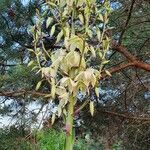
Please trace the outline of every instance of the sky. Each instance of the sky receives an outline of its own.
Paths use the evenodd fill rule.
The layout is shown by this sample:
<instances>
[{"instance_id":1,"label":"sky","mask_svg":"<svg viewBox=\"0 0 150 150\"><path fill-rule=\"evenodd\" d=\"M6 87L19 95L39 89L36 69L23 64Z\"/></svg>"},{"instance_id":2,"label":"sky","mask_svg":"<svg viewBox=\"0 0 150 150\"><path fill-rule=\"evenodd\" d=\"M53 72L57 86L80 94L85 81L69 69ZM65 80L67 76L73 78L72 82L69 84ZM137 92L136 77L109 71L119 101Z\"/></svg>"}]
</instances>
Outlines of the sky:
<instances>
[{"instance_id":1,"label":"sky","mask_svg":"<svg viewBox=\"0 0 150 150\"><path fill-rule=\"evenodd\" d=\"M27 5L30 0L22 0L23 5Z\"/></svg>"}]
</instances>

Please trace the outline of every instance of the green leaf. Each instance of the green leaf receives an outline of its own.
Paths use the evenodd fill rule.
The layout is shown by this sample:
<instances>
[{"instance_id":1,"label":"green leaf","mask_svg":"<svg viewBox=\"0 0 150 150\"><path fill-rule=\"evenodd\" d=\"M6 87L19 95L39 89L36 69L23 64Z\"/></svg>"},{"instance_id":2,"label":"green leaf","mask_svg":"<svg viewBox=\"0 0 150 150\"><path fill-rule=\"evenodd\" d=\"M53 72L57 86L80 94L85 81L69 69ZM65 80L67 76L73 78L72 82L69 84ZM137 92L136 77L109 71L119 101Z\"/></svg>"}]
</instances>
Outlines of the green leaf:
<instances>
[{"instance_id":1,"label":"green leaf","mask_svg":"<svg viewBox=\"0 0 150 150\"><path fill-rule=\"evenodd\" d=\"M56 89L56 93L59 95L64 95L62 94L66 93L66 89L62 86L58 86Z\"/></svg>"},{"instance_id":2,"label":"green leaf","mask_svg":"<svg viewBox=\"0 0 150 150\"><path fill-rule=\"evenodd\" d=\"M56 25L53 25L50 32L50 36L54 36L53 35L55 31Z\"/></svg>"},{"instance_id":3,"label":"green leaf","mask_svg":"<svg viewBox=\"0 0 150 150\"><path fill-rule=\"evenodd\" d=\"M84 57L82 57L81 63L80 67L84 69L86 68L86 62Z\"/></svg>"},{"instance_id":4,"label":"green leaf","mask_svg":"<svg viewBox=\"0 0 150 150\"><path fill-rule=\"evenodd\" d=\"M84 82L80 81L82 82L79 82L78 86L78 90L79 88L83 94L86 94L87 90L87 87Z\"/></svg>"},{"instance_id":5,"label":"green leaf","mask_svg":"<svg viewBox=\"0 0 150 150\"><path fill-rule=\"evenodd\" d=\"M56 90L55 80L53 79L52 78L51 87L51 95L53 99L55 98Z\"/></svg>"},{"instance_id":6,"label":"green leaf","mask_svg":"<svg viewBox=\"0 0 150 150\"><path fill-rule=\"evenodd\" d=\"M97 53L99 54L100 59L103 59L103 56L102 52Z\"/></svg>"},{"instance_id":7,"label":"green leaf","mask_svg":"<svg viewBox=\"0 0 150 150\"><path fill-rule=\"evenodd\" d=\"M61 71L66 74L68 75L69 67L65 58L64 58L61 63L60 66Z\"/></svg>"},{"instance_id":8,"label":"green leaf","mask_svg":"<svg viewBox=\"0 0 150 150\"><path fill-rule=\"evenodd\" d=\"M64 105L68 102L69 94L66 92L58 97L61 99L60 104L62 107Z\"/></svg>"},{"instance_id":9,"label":"green leaf","mask_svg":"<svg viewBox=\"0 0 150 150\"><path fill-rule=\"evenodd\" d=\"M69 77L63 77L60 81L60 85L63 86L69 85L68 84Z\"/></svg>"},{"instance_id":10,"label":"green leaf","mask_svg":"<svg viewBox=\"0 0 150 150\"><path fill-rule=\"evenodd\" d=\"M77 47L78 46L74 43L73 42L70 46L70 51L75 51L75 50Z\"/></svg>"},{"instance_id":11,"label":"green leaf","mask_svg":"<svg viewBox=\"0 0 150 150\"><path fill-rule=\"evenodd\" d=\"M42 81L39 81L36 86L36 91L41 87Z\"/></svg>"},{"instance_id":12,"label":"green leaf","mask_svg":"<svg viewBox=\"0 0 150 150\"><path fill-rule=\"evenodd\" d=\"M56 115L57 114L53 114L51 120L51 124L53 125L55 121Z\"/></svg>"},{"instance_id":13,"label":"green leaf","mask_svg":"<svg viewBox=\"0 0 150 150\"><path fill-rule=\"evenodd\" d=\"M63 35L63 31L62 29L60 33L59 31L59 35L58 33L56 43L58 43L61 39Z\"/></svg>"},{"instance_id":14,"label":"green leaf","mask_svg":"<svg viewBox=\"0 0 150 150\"><path fill-rule=\"evenodd\" d=\"M67 112L65 108L63 109L63 113L66 117L67 116Z\"/></svg>"},{"instance_id":15,"label":"green leaf","mask_svg":"<svg viewBox=\"0 0 150 150\"><path fill-rule=\"evenodd\" d=\"M87 33L90 38L92 38L93 34L93 32L89 29L88 28Z\"/></svg>"},{"instance_id":16,"label":"green leaf","mask_svg":"<svg viewBox=\"0 0 150 150\"><path fill-rule=\"evenodd\" d=\"M81 70L77 76L76 76L74 80L77 81L82 80L84 77L84 72L82 71Z\"/></svg>"},{"instance_id":17,"label":"green leaf","mask_svg":"<svg viewBox=\"0 0 150 150\"><path fill-rule=\"evenodd\" d=\"M109 40L106 36L106 40L103 40L103 47L106 52L109 48Z\"/></svg>"},{"instance_id":18,"label":"green leaf","mask_svg":"<svg viewBox=\"0 0 150 150\"><path fill-rule=\"evenodd\" d=\"M95 50L93 46L90 47L91 54L92 52L93 57L97 57L96 56Z\"/></svg>"},{"instance_id":19,"label":"green leaf","mask_svg":"<svg viewBox=\"0 0 150 150\"><path fill-rule=\"evenodd\" d=\"M28 51L33 52L35 51L32 49L28 49Z\"/></svg>"},{"instance_id":20,"label":"green leaf","mask_svg":"<svg viewBox=\"0 0 150 150\"><path fill-rule=\"evenodd\" d=\"M103 65L109 63L109 60L104 60L106 61L102 61L102 63Z\"/></svg>"},{"instance_id":21,"label":"green leaf","mask_svg":"<svg viewBox=\"0 0 150 150\"><path fill-rule=\"evenodd\" d=\"M77 47L80 51L82 54L83 48L83 42L84 44L83 39L76 35L72 35L71 40L70 38L69 43L71 46L72 44L75 49Z\"/></svg>"},{"instance_id":22,"label":"green leaf","mask_svg":"<svg viewBox=\"0 0 150 150\"><path fill-rule=\"evenodd\" d=\"M109 76L111 76L111 73L107 70L105 70L106 74Z\"/></svg>"},{"instance_id":23,"label":"green leaf","mask_svg":"<svg viewBox=\"0 0 150 150\"><path fill-rule=\"evenodd\" d=\"M52 22L53 20L53 18L49 17L46 22L46 27L47 29Z\"/></svg>"},{"instance_id":24,"label":"green leaf","mask_svg":"<svg viewBox=\"0 0 150 150\"><path fill-rule=\"evenodd\" d=\"M47 2L48 4L54 7L58 6L54 3L52 2L51 2Z\"/></svg>"},{"instance_id":25,"label":"green leaf","mask_svg":"<svg viewBox=\"0 0 150 150\"><path fill-rule=\"evenodd\" d=\"M94 102L92 101L90 101L90 112L93 117L94 114Z\"/></svg>"},{"instance_id":26,"label":"green leaf","mask_svg":"<svg viewBox=\"0 0 150 150\"><path fill-rule=\"evenodd\" d=\"M78 0L77 3L77 7L81 7L85 2L85 0Z\"/></svg>"},{"instance_id":27,"label":"green leaf","mask_svg":"<svg viewBox=\"0 0 150 150\"><path fill-rule=\"evenodd\" d=\"M99 88L96 87L95 90L96 96L99 97Z\"/></svg>"},{"instance_id":28,"label":"green leaf","mask_svg":"<svg viewBox=\"0 0 150 150\"><path fill-rule=\"evenodd\" d=\"M67 62L69 67L71 68L72 67L77 67L79 65L80 59L80 54L79 53L75 51L72 51L68 53L65 58Z\"/></svg>"},{"instance_id":29,"label":"green leaf","mask_svg":"<svg viewBox=\"0 0 150 150\"><path fill-rule=\"evenodd\" d=\"M43 97L47 98L51 97L51 94L47 94Z\"/></svg>"},{"instance_id":30,"label":"green leaf","mask_svg":"<svg viewBox=\"0 0 150 150\"><path fill-rule=\"evenodd\" d=\"M96 78L94 74L92 74L91 79L92 77L91 82L92 86L94 87L96 83Z\"/></svg>"},{"instance_id":31,"label":"green leaf","mask_svg":"<svg viewBox=\"0 0 150 150\"><path fill-rule=\"evenodd\" d=\"M70 93L77 91L75 90L77 85L76 82L75 82L71 79L70 78L68 86Z\"/></svg>"},{"instance_id":32,"label":"green leaf","mask_svg":"<svg viewBox=\"0 0 150 150\"><path fill-rule=\"evenodd\" d=\"M38 69L40 68L38 66L34 66L36 67L33 67L31 71Z\"/></svg>"},{"instance_id":33,"label":"green leaf","mask_svg":"<svg viewBox=\"0 0 150 150\"><path fill-rule=\"evenodd\" d=\"M100 12L98 16L99 18L99 20L103 22L104 21L103 16Z\"/></svg>"},{"instance_id":34,"label":"green leaf","mask_svg":"<svg viewBox=\"0 0 150 150\"><path fill-rule=\"evenodd\" d=\"M29 67L35 62L33 60L29 62L27 66Z\"/></svg>"},{"instance_id":35,"label":"green leaf","mask_svg":"<svg viewBox=\"0 0 150 150\"><path fill-rule=\"evenodd\" d=\"M98 28L97 30L97 37L100 42L101 39L101 32Z\"/></svg>"},{"instance_id":36,"label":"green leaf","mask_svg":"<svg viewBox=\"0 0 150 150\"><path fill-rule=\"evenodd\" d=\"M62 14L62 17L66 17L68 14L68 9L65 9ZM65 5L64 3L62 6L59 7L65 7L63 5ZM64 0L62 0L62 1L66 3ZM61 5L61 4L60 3L60 5Z\"/></svg>"},{"instance_id":37,"label":"green leaf","mask_svg":"<svg viewBox=\"0 0 150 150\"><path fill-rule=\"evenodd\" d=\"M65 34L66 35L64 36L69 37L70 33L70 26L68 24L65 28L64 26Z\"/></svg>"},{"instance_id":38,"label":"green leaf","mask_svg":"<svg viewBox=\"0 0 150 150\"><path fill-rule=\"evenodd\" d=\"M58 117L60 117L62 112L62 110L61 106L58 106L57 110L58 112Z\"/></svg>"},{"instance_id":39,"label":"green leaf","mask_svg":"<svg viewBox=\"0 0 150 150\"><path fill-rule=\"evenodd\" d=\"M82 14L79 14L79 18L82 24L84 24L84 18Z\"/></svg>"},{"instance_id":40,"label":"green leaf","mask_svg":"<svg viewBox=\"0 0 150 150\"><path fill-rule=\"evenodd\" d=\"M37 8L36 10L36 14L39 15L40 15L40 12Z\"/></svg>"}]
</instances>

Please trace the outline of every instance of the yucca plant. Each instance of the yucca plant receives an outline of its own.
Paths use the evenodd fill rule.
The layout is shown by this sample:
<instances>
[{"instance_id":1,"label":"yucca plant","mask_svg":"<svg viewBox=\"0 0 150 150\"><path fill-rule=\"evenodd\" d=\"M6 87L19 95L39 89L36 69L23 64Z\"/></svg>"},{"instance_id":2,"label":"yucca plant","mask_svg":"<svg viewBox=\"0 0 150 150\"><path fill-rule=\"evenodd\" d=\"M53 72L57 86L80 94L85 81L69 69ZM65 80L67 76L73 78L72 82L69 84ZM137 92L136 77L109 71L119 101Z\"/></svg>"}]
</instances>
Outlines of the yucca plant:
<instances>
[{"instance_id":1,"label":"yucca plant","mask_svg":"<svg viewBox=\"0 0 150 150\"><path fill-rule=\"evenodd\" d=\"M65 150L72 150L74 142L74 133L73 129L74 119L74 115L80 111L85 105L89 103L89 107L92 117L94 113L94 100L88 98L92 90L96 92L95 93L99 98L99 85L103 72L109 75L111 74L106 70L103 70L103 66L109 62L109 60L106 60L106 55L109 49L110 41L110 37L108 37L106 33L109 28L108 24L110 12L110 5L108 0L98 2L95 0L47 0L43 6L43 10L46 10L41 14L37 9L37 14L36 25L32 27L32 31L34 40L34 49L30 50L31 52L35 54L36 58L30 61L29 66L34 63L34 69L38 69L38 72L41 72L42 78L37 85L36 90L39 89L43 81L47 81L51 87L50 94L46 95L46 97L50 97L50 100L59 99L59 104L57 108L57 112L52 115L52 125L56 117L65 116L65 127L66 135ZM55 41L52 48L47 49L44 44L43 40L46 35L43 29L43 23L45 19L46 15L46 28L50 29L49 36L50 38L54 37ZM83 104L75 111L75 106L77 102L79 95L82 95L84 98Z\"/></svg>"}]
</instances>

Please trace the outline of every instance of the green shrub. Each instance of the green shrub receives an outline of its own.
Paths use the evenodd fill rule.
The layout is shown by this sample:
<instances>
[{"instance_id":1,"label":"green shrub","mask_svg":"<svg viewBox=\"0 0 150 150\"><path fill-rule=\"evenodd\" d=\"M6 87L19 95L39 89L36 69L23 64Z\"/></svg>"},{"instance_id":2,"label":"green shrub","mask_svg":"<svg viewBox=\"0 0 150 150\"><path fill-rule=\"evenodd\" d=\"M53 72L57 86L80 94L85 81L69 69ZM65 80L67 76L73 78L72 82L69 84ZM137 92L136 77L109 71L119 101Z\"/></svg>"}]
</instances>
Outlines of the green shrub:
<instances>
[{"instance_id":1,"label":"green shrub","mask_svg":"<svg viewBox=\"0 0 150 150\"><path fill-rule=\"evenodd\" d=\"M21 130L14 127L10 127L12 128L7 129L9 128L0 129L0 150L33 150L30 147L31 144L26 140L23 138Z\"/></svg>"},{"instance_id":2,"label":"green shrub","mask_svg":"<svg viewBox=\"0 0 150 150\"><path fill-rule=\"evenodd\" d=\"M65 136L63 132L60 131L60 132L53 130L49 130L47 131L41 131L37 133L37 136L38 144L41 150L62 150L65 140Z\"/></svg>"},{"instance_id":3,"label":"green shrub","mask_svg":"<svg viewBox=\"0 0 150 150\"><path fill-rule=\"evenodd\" d=\"M22 135L21 130L14 127L14 128L7 129L9 128L1 129L0 130L0 150L63 150L65 141L65 133L62 131L58 131L53 129L43 130L38 131L34 132L32 136L34 137L36 142L33 142L32 139L33 138L29 139L23 138L27 135L29 135L29 133L25 133L25 135ZM94 140L90 139L89 140L85 139L76 139L75 142L74 146L74 150L103 150L102 145L101 143L96 143Z\"/></svg>"},{"instance_id":4,"label":"green shrub","mask_svg":"<svg viewBox=\"0 0 150 150\"><path fill-rule=\"evenodd\" d=\"M40 150L63 150L64 145L65 141L65 133L61 131L51 130L43 131L45 130L38 132L37 135L38 145ZM84 139L77 139L79 140L75 140L74 149L75 150L103 150L103 148L102 144L97 142L95 143L92 139L88 141Z\"/></svg>"}]
</instances>

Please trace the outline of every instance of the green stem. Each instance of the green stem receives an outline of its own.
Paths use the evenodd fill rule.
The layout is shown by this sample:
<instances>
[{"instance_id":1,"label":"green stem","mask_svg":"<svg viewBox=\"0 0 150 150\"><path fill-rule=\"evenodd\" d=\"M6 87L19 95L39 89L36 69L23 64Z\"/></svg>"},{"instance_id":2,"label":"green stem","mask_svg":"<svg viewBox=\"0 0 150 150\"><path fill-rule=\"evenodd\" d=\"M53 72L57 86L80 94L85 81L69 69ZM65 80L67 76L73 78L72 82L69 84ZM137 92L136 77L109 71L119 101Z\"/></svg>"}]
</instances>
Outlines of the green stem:
<instances>
[{"instance_id":1,"label":"green stem","mask_svg":"<svg viewBox=\"0 0 150 150\"><path fill-rule=\"evenodd\" d=\"M66 135L65 146L65 150L73 150L74 140L73 125L74 115L73 117L74 109L74 102L75 98L72 96L70 96L70 99L68 105L68 114L66 120Z\"/></svg>"}]
</instances>

